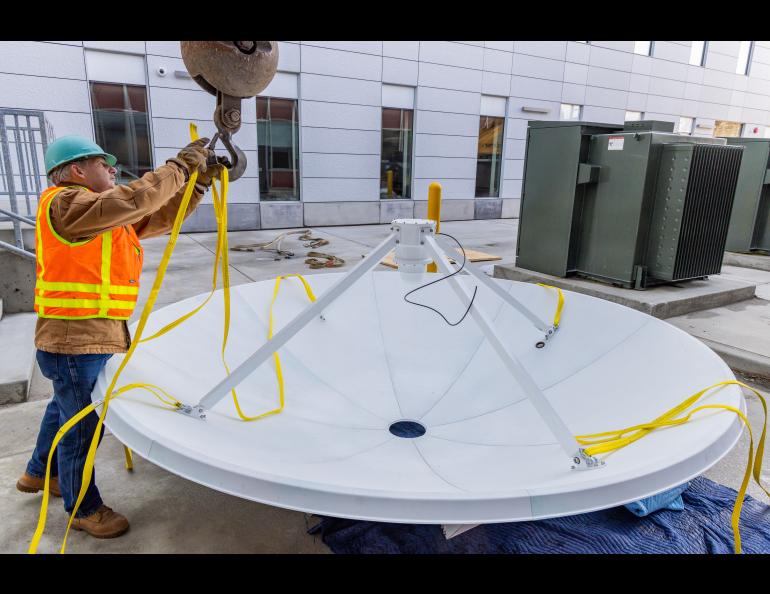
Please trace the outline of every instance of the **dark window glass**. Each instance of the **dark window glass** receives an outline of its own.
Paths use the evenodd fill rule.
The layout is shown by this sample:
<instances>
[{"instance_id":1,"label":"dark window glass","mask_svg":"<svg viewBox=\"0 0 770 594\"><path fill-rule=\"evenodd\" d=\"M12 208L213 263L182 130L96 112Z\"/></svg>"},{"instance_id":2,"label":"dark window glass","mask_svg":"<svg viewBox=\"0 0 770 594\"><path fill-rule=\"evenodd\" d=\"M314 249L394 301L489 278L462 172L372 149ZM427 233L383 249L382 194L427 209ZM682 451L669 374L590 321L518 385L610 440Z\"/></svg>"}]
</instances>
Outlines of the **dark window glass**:
<instances>
[{"instance_id":1,"label":"dark window glass","mask_svg":"<svg viewBox=\"0 0 770 594\"><path fill-rule=\"evenodd\" d=\"M290 99L284 99L257 97L257 122L260 200L299 200L299 169L298 146L299 131L297 101Z\"/></svg>"},{"instance_id":2,"label":"dark window glass","mask_svg":"<svg viewBox=\"0 0 770 594\"><path fill-rule=\"evenodd\" d=\"M475 197L499 197L500 191L500 174L502 162L502 150L504 138L503 132L504 122L504 117L481 116L479 133Z\"/></svg>"},{"instance_id":3,"label":"dark window glass","mask_svg":"<svg viewBox=\"0 0 770 594\"><path fill-rule=\"evenodd\" d=\"M380 198L411 198L411 174L413 115L413 110L383 108L382 115L381 179L380 188Z\"/></svg>"},{"instance_id":4,"label":"dark window glass","mask_svg":"<svg viewBox=\"0 0 770 594\"><path fill-rule=\"evenodd\" d=\"M117 156L118 184L124 184L140 177L145 173L154 169L152 163L147 107L146 90L144 86L93 82L90 85L96 141L105 151Z\"/></svg>"}]
</instances>

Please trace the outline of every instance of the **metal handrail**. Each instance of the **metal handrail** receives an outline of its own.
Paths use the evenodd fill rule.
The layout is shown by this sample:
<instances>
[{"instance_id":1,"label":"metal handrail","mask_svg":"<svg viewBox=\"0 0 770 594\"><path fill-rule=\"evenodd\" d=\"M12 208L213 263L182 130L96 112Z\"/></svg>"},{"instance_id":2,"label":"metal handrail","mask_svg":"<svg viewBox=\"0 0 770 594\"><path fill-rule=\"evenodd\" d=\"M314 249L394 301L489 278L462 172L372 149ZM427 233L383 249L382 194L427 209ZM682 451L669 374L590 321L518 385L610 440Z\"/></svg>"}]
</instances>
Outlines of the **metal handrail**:
<instances>
[{"instance_id":1,"label":"metal handrail","mask_svg":"<svg viewBox=\"0 0 770 594\"><path fill-rule=\"evenodd\" d=\"M34 227L36 225L36 221L13 212L0 208L0 213L1 213L11 218L30 225Z\"/></svg>"},{"instance_id":2,"label":"metal handrail","mask_svg":"<svg viewBox=\"0 0 770 594\"><path fill-rule=\"evenodd\" d=\"M0 247L8 250L21 256L34 261L36 259L36 255L32 252L17 247L11 244L9 244L3 241L0 241Z\"/></svg>"}]
</instances>

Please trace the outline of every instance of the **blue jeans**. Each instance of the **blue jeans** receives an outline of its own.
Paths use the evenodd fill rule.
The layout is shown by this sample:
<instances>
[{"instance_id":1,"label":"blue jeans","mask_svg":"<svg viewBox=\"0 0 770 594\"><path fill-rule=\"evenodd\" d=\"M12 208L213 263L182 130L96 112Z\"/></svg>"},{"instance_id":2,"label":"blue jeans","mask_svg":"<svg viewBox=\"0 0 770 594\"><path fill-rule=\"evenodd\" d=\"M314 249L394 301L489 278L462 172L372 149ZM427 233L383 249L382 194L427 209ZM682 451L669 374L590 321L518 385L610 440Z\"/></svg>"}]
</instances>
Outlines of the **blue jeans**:
<instances>
[{"instance_id":1,"label":"blue jeans","mask_svg":"<svg viewBox=\"0 0 770 594\"><path fill-rule=\"evenodd\" d=\"M44 413L35 449L25 471L30 475L40 478L44 477L48 458L54 437L61 426L76 414L91 403L91 394L98 376L111 354L95 354L73 355L51 353L37 350L37 361L44 376L53 381L54 395ZM96 428L98 417L95 412L91 412L67 432L60 441L51 463L51 477L57 476L65 510L71 514L80 491L84 466L88 450ZM77 517L84 517L96 512L103 503L96 485L94 472L89 487L78 511Z\"/></svg>"}]
</instances>

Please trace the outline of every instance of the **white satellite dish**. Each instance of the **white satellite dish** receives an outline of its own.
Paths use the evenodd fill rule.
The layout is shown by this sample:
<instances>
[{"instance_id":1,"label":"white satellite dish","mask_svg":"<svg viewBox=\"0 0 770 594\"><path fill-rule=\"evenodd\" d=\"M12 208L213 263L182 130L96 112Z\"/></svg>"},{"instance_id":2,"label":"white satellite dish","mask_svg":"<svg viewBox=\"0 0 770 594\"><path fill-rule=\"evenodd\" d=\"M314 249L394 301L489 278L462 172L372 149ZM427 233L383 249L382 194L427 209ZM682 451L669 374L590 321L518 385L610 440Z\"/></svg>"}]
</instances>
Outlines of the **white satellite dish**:
<instances>
[{"instance_id":1,"label":"white satellite dish","mask_svg":"<svg viewBox=\"0 0 770 594\"><path fill-rule=\"evenodd\" d=\"M236 416L227 381L237 385L240 406L252 416L276 407L278 397L274 367L265 341L273 280L242 285L232 289L232 322L226 357L233 374L226 380L219 354L222 328L222 291L191 321L137 349L119 384L149 382L163 387L188 406L185 415L164 408L145 391L132 390L111 401L105 422L117 438L143 457L169 471L222 492L275 506L332 516L393 522L459 524L516 521L576 514L627 503L680 484L708 469L730 450L741 434L741 421L733 414L702 414L683 426L658 430L609 456L603 466L584 456L575 470L572 436L621 428L652 420L705 386L735 378L725 363L702 343L667 323L628 308L588 296L567 292L559 332L548 334L557 301L556 291L536 285L488 278L477 271L431 286L412 297L456 320L464 313L474 286L479 288L469 316L453 328L432 311L406 303L402 297L417 286L409 273L371 272L371 268L394 246L403 271L424 258L420 245L446 271L449 266L428 221L394 221L394 233L349 273L308 276L318 300L310 307L300 281L285 280L273 310L277 330L271 347L279 346L286 389L285 411L256 422L244 422ZM203 294L168 306L152 314L150 333L202 303ZM731 384L704 396L701 403L722 403L746 410L740 388ZM121 359L113 357L99 379L92 399L101 399ZM536 347L548 335L546 348Z\"/></svg>"}]
</instances>

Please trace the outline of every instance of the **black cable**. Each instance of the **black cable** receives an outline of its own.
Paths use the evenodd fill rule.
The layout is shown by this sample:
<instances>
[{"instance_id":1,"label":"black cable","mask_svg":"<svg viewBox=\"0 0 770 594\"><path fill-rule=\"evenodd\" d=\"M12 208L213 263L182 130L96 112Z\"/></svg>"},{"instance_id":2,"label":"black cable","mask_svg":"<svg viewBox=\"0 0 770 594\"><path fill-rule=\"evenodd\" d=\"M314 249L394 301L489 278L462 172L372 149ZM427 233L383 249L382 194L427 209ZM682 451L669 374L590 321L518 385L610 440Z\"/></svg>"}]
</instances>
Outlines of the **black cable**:
<instances>
[{"instance_id":1,"label":"black cable","mask_svg":"<svg viewBox=\"0 0 770 594\"><path fill-rule=\"evenodd\" d=\"M451 238L459 247L462 252L463 260L459 269L439 279L430 282L414 289L404 295L404 299L407 303L428 309L440 315L449 326L457 326L463 321L469 312L473 304L477 292L478 286L474 287L474 292L467 309L458 322L452 323L438 310L428 305L409 300L408 296L415 292L442 281L446 280L462 271L466 263L466 254L464 248L457 239L450 235L445 233L436 233L435 235L442 235Z\"/></svg>"}]
</instances>

